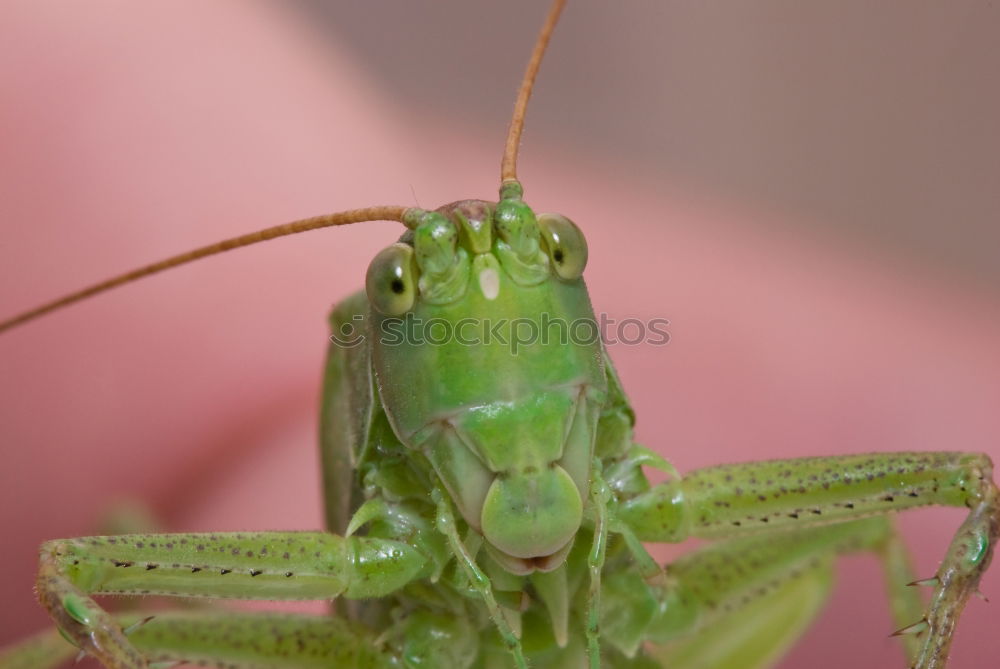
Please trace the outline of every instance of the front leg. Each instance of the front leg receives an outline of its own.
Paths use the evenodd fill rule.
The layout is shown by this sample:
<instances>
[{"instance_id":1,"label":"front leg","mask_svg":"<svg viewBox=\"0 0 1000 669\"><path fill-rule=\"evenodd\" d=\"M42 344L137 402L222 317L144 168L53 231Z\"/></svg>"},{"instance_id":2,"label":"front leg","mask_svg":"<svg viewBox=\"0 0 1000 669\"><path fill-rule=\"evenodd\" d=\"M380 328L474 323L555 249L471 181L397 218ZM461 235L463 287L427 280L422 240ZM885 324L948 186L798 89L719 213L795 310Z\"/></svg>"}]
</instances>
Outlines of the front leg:
<instances>
[{"instance_id":1,"label":"front leg","mask_svg":"<svg viewBox=\"0 0 1000 669\"><path fill-rule=\"evenodd\" d=\"M389 540L366 537L344 537L318 532L153 534L94 537L51 541L42 545L36 588L39 599L71 641L111 669L140 669L147 666L144 657L131 645L120 626L88 596L92 594L153 595L280 600L296 600L379 597L394 592L422 574L427 564L424 556L408 545Z\"/></svg>"},{"instance_id":2,"label":"front leg","mask_svg":"<svg viewBox=\"0 0 1000 669\"><path fill-rule=\"evenodd\" d=\"M992 464L986 455L939 452L875 454L771 461L722 466L696 470L683 479L662 484L623 502L618 513L619 519L632 527L641 540L676 542L688 537L723 538L774 528L826 524L927 505L966 506L971 511L954 537L936 576L927 582L935 588L926 616L907 630L924 638L914 666L918 669L942 669L946 664L954 626L969 596L976 592L980 578L989 565L1000 528L1000 495L992 479Z\"/></svg>"}]
</instances>

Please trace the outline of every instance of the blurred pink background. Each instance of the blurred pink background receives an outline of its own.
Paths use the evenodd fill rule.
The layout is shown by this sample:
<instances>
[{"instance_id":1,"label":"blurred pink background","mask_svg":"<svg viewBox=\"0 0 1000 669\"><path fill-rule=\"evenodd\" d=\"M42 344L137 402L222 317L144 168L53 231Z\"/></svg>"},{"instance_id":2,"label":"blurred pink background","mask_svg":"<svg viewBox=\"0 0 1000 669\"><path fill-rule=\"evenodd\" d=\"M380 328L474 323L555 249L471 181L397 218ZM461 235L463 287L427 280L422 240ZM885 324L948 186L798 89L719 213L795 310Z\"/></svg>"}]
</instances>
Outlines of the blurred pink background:
<instances>
[{"instance_id":1,"label":"blurred pink background","mask_svg":"<svg viewBox=\"0 0 1000 669\"><path fill-rule=\"evenodd\" d=\"M592 254L587 276L596 310L617 318L669 318L672 341L667 347L614 347L611 352L637 410L639 441L659 449L683 471L727 461L880 450L972 449L1000 457L1000 305L996 277L997 134L978 133L996 101L959 57L982 66L982 35L997 34L997 9L959 1L946 13L876 17L898 30L870 34L867 51L821 31L808 40L790 17L761 15L753 25L678 8L638 7L612 24L583 21L602 14L595 3L569 6L528 118L520 171L530 204L570 215L588 235ZM228 236L322 212L382 203L432 207L466 197L494 198L507 113L543 11L524 2L521 11L485 5L423 12L428 36L400 52L398 31L418 34L416 11L362 10L370 30L351 29L351 14L256 2L79 4L16 0L0 5L0 222L0 314L8 315L117 272ZM141 498L174 530L309 529L321 526L314 432L327 309L361 285L368 260L400 233L397 224L380 223L309 234L207 261L115 292L0 336L0 528L5 546L0 561L0 645L47 624L31 590L37 546L46 539L91 533L116 499ZM831 605L782 667L902 667L873 558L845 558ZM944 95L898 92L903 106L891 111L893 74L908 72L904 57L877 81L865 59L901 44L919 55L925 37L931 64L942 49L954 58L919 81ZM1000 654L996 607L973 599L959 627L952 667L984 667ZM922 575L932 574L963 512L925 509L900 519ZM754 88L753 70L720 67L740 55L723 36L736 35L760 57L762 78L781 62L819 92L769 80ZM402 62L414 81L393 84L384 62ZM450 45L448 82L427 74ZM813 17L817 27L850 28L845 14ZM500 50L483 26L511 24ZM1000 599L1000 568L982 584L985 594ZM782 25L801 51L775 51L783 33ZM610 146L600 123L621 134L622 117L631 128ZM827 122L831 103L846 106L839 123ZM650 34L653 19L668 24L670 32ZM884 124L863 121L871 103ZM701 58L686 57L678 45L698 47ZM733 86L751 92L730 105ZM662 82L649 64L668 63Z\"/></svg>"}]
</instances>

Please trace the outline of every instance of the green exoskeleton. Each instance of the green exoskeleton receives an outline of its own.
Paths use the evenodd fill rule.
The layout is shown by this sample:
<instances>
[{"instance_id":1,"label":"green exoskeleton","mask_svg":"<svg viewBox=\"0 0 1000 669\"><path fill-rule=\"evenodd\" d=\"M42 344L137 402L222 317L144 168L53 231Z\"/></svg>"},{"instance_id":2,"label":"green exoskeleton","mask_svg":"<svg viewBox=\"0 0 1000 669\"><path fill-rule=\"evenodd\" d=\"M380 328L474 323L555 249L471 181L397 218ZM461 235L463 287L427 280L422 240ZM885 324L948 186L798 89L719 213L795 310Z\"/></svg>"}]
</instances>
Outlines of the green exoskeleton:
<instances>
[{"instance_id":1,"label":"green exoskeleton","mask_svg":"<svg viewBox=\"0 0 1000 669\"><path fill-rule=\"evenodd\" d=\"M657 455L632 441L633 413L600 338L566 335L577 330L597 332L583 276L588 249L583 233L564 215L535 213L525 201L514 167L527 94L562 4L557 2L545 27L520 96L505 156L498 202L462 200L433 211L385 206L324 216L232 240L130 273L7 322L3 328L140 276L226 249L297 231L375 219L399 220L408 230L371 262L363 291L333 310L321 423L327 526L326 532L159 534L90 537L49 541L42 548L36 591L69 643L50 633L0 656L0 666L44 667L81 651L116 669L184 661L227 667L598 667L746 668L770 666L802 632L828 596L833 558L862 550L876 554L884 566L894 616L914 667L944 667L957 617L988 565L998 532L998 501L988 457L961 453L893 453L761 462L706 468L680 477ZM103 594L161 594L173 596L335 600L336 617L206 611L111 616L90 597ZM931 503L970 509L935 575L916 583L932 592L925 607L888 513ZM692 536L713 542L664 567L650 557L642 542L679 542ZM535 334L513 351L509 329L522 325ZM663 468L670 476L665 483L650 485L642 468ZM507 336L490 339L484 324L500 324ZM432 326L448 334L431 342Z\"/></svg>"}]
</instances>

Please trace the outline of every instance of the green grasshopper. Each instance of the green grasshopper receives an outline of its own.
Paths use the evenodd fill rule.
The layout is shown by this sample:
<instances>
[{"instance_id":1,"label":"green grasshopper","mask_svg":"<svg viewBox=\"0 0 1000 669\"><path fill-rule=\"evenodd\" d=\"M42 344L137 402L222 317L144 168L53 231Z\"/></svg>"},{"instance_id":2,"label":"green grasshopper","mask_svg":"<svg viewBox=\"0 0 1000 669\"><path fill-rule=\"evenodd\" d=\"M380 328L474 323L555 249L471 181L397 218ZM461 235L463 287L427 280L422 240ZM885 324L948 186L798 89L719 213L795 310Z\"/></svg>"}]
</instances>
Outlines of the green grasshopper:
<instances>
[{"instance_id":1,"label":"green grasshopper","mask_svg":"<svg viewBox=\"0 0 1000 669\"><path fill-rule=\"evenodd\" d=\"M504 345L442 347L427 366L428 347L384 344L377 335L404 332L411 343L415 319L486 319L500 311L538 322L547 314L569 323L594 320L581 278L587 245L576 226L560 215L536 215L524 204L508 150L499 202L463 201L434 212L399 208L348 212L301 225L345 223L375 217L400 218L410 231L379 255L370 267L366 292L338 305L331 318L334 335L349 325L370 334L362 345L331 346L324 395L324 464L328 525L342 537L321 533L132 535L49 542L43 549L39 595L72 642L111 666L143 666L139 653L160 661L184 659L285 666L526 666L658 666L695 667L711 656L714 666L764 666L792 641L826 595L831 559L840 552L869 551L880 555L890 579L895 611L901 627L925 616L900 546L883 513L930 503L971 507L936 578L925 581L935 592L925 622L907 628L917 666L943 666L953 619L987 566L996 532L996 495L987 458L970 454L916 453L765 462L705 469L651 487L640 468L672 469L656 455L632 443L632 412L601 343L528 345L515 357ZM121 624L98 609L88 594L144 591L195 596L349 599L340 618L170 614ZM689 536L720 540L662 569L650 559L641 542L676 542ZM753 638L728 639L736 629L755 629ZM644 649L644 640L664 648Z\"/></svg>"}]
</instances>

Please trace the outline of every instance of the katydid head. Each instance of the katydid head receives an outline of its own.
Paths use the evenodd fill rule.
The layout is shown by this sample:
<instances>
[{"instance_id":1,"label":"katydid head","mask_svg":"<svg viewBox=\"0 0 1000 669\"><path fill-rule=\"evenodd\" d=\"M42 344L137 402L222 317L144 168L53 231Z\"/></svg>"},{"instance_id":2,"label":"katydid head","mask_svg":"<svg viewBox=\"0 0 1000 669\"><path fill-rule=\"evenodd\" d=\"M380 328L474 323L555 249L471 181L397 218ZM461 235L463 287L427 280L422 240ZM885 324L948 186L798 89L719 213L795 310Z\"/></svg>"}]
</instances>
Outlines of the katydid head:
<instances>
[{"instance_id":1,"label":"katydid head","mask_svg":"<svg viewBox=\"0 0 1000 669\"><path fill-rule=\"evenodd\" d=\"M366 288L371 306L369 336L376 380L386 414L403 443L424 454L470 527L484 535L489 552L507 570L516 573L555 569L563 562L580 527L588 488L598 410L606 391L601 344L582 274L586 261L586 241L572 221L554 213L537 216L520 199L496 202L461 201L429 214L397 243L381 252L369 266Z\"/></svg>"}]
</instances>

